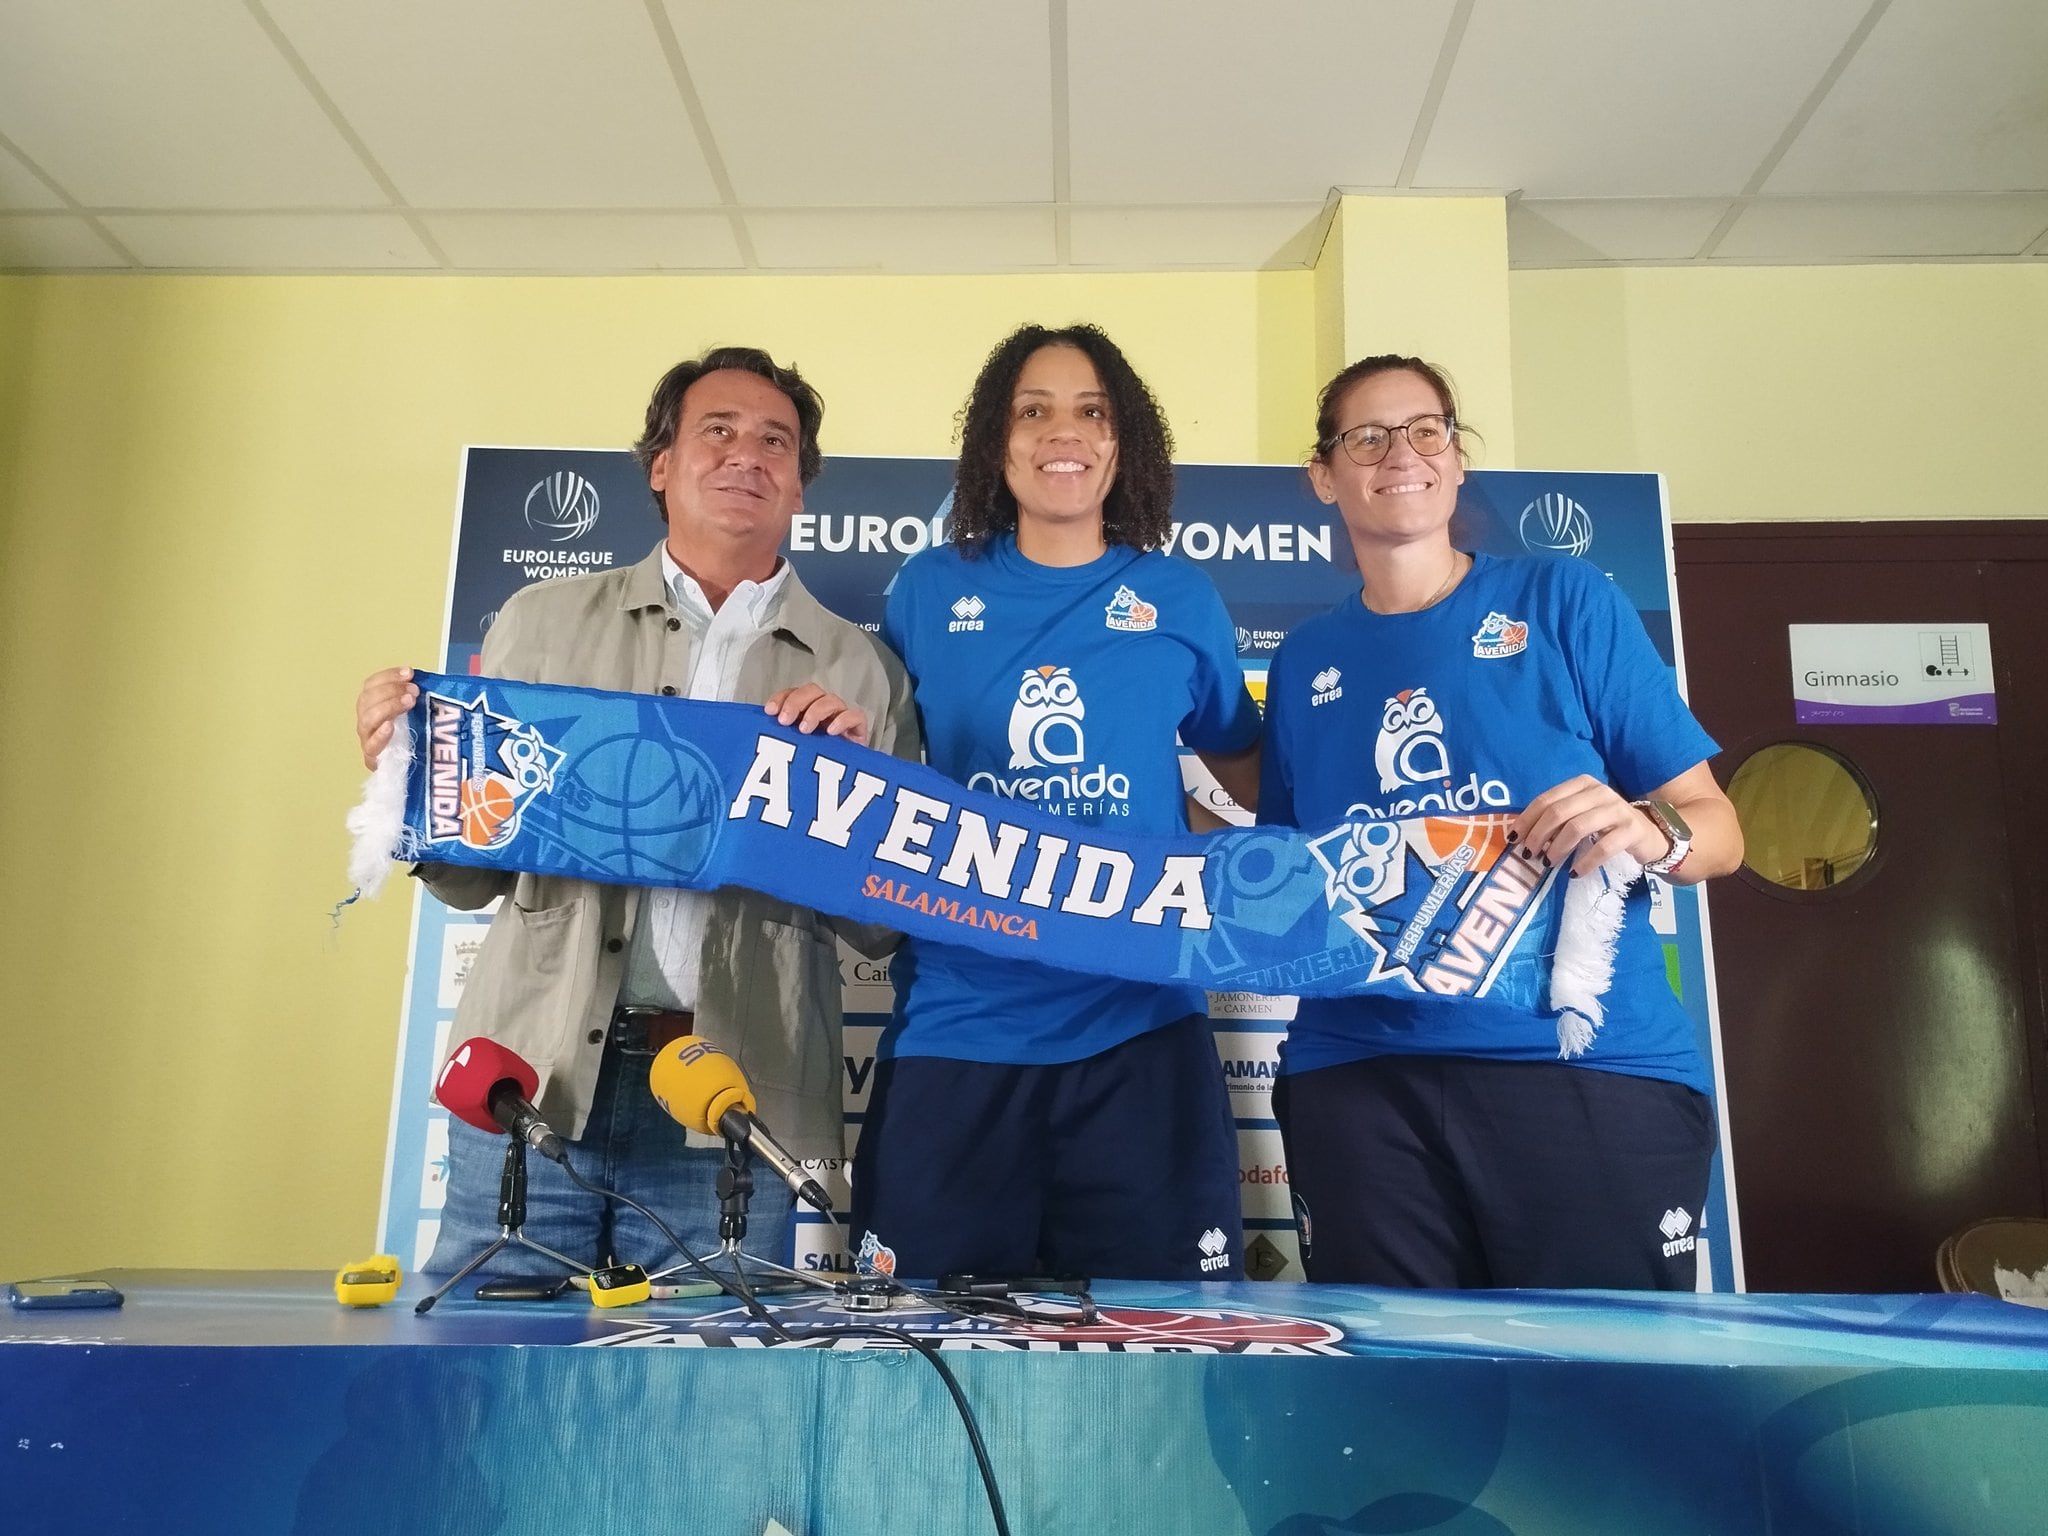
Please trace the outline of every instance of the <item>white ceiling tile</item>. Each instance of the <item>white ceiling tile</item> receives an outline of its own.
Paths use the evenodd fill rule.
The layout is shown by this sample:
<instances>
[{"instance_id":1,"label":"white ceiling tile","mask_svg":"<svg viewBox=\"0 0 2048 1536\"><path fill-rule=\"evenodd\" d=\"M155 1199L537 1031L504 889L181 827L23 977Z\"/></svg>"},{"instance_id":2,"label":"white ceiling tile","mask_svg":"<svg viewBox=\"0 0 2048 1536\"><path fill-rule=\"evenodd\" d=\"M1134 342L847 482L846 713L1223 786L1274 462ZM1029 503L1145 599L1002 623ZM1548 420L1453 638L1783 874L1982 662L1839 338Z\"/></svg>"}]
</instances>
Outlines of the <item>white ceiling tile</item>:
<instances>
[{"instance_id":1,"label":"white ceiling tile","mask_svg":"<svg viewBox=\"0 0 2048 1536\"><path fill-rule=\"evenodd\" d=\"M72 197L90 207L356 207L386 201L376 183L249 14L234 4L163 4L156 0L64 0L60 3L13 3L7 7L5 48L0 48L0 129Z\"/></svg>"},{"instance_id":2,"label":"white ceiling tile","mask_svg":"<svg viewBox=\"0 0 2048 1536\"><path fill-rule=\"evenodd\" d=\"M1822 198L1759 201L1747 207L1714 250L1716 260L1824 260L1846 258L1901 258L1999 255L2019 256L2048 224L2048 194L2025 196L1975 196L1848 199Z\"/></svg>"},{"instance_id":3,"label":"white ceiling tile","mask_svg":"<svg viewBox=\"0 0 2048 1536\"><path fill-rule=\"evenodd\" d=\"M0 213L0 270L72 270L129 266L128 262L108 245L82 216L69 215Z\"/></svg>"},{"instance_id":4,"label":"white ceiling tile","mask_svg":"<svg viewBox=\"0 0 2048 1536\"><path fill-rule=\"evenodd\" d=\"M1728 199L1615 199L1607 200L1522 200L1510 206L1507 223L1510 263L1516 267L1572 266L1592 262L1691 258L1697 253L1729 207Z\"/></svg>"},{"instance_id":5,"label":"white ceiling tile","mask_svg":"<svg viewBox=\"0 0 2048 1536\"><path fill-rule=\"evenodd\" d=\"M1050 208L1026 209L790 210L747 213L745 221L762 268L931 273L1018 270L1049 267L1056 261L1053 218Z\"/></svg>"},{"instance_id":6,"label":"white ceiling tile","mask_svg":"<svg viewBox=\"0 0 2048 1536\"><path fill-rule=\"evenodd\" d=\"M1075 265L1137 271L1195 265L1244 269L1302 266L1314 261L1325 229L1322 203L1236 207L1160 208L1074 208L1070 214L1070 260Z\"/></svg>"},{"instance_id":7,"label":"white ceiling tile","mask_svg":"<svg viewBox=\"0 0 2048 1536\"><path fill-rule=\"evenodd\" d=\"M741 268L745 264L728 217L719 213L634 213L590 212L542 214L453 212L422 216L427 229L454 266L473 269L571 271L648 271Z\"/></svg>"},{"instance_id":8,"label":"white ceiling tile","mask_svg":"<svg viewBox=\"0 0 2048 1536\"><path fill-rule=\"evenodd\" d=\"M1870 0L1717 0L1705 5L1642 0L1545 0L1478 0L1413 180L1417 188L1495 187L1539 198L1730 195L1741 192L1851 34Z\"/></svg>"},{"instance_id":9,"label":"white ceiling tile","mask_svg":"<svg viewBox=\"0 0 2048 1536\"><path fill-rule=\"evenodd\" d=\"M743 4L731 0L664 0L738 200L756 206L921 206L951 203L1046 202L1054 196L1049 26L1044 0L993 7L948 0L867 0L863 3Z\"/></svg>"},{"instance_id":10,"label":"white ceiling tile","mask_svg":"<svg viewBox=\"0 0 2048 1536\"><path fill-rule=\"evenodd\" d=\"M535 0L265 0L270 13L406 200L415 206L443 208L636 207L718 203L716 190L651 21L637 0L579 0L571 6Z\"/></svg>"},{"instance_id":11,"label":"white ceiling tile","mask_svg":"<svg viewBox=\"0 0 2048 1536\"><path fill-rule=\"evenodd\" d=\"M1179 0L1168 7L1142 0L1068 5L1071 190L1076 201L1104 203L1319 201L1332 186L1391 187L1397 177L1452 13L1452 0L1272 0L1252 8L1225 0Z\"/></svg>"},{"instance_id":12,"label":"white ceiling tile","mask_svg":"<svg viewBox=\"0 0 2048 1536\"><path fill-rule=\"evenodd\" d=\"M14 155L0 147L0 209L63 209L66 205L29 168Z\"/></svg>"},{"instance_id":13,"label":"white ceiling tile","mask_svg":"<svg viewBox=\"0 0 2048 1536\"><path fill-rule=\"evenodd\" d=\"M1895 0L1764 185L1767 193L1888 191L1892 192L2048 190L2048 7L2039 0Z\"/></svg>"},{"instance_id":14,"label":"white ceiling tile","mask_svg":"<svg viewBox=\"0 0 2048 1536\"><path fill-rule=\"evenodd\" d=\"M146 267L191 268L245 271L418 269L438 266L400 215L388 213L285 214L227 213L106 215L102 222Z\"/></svg>"}]
</instances>

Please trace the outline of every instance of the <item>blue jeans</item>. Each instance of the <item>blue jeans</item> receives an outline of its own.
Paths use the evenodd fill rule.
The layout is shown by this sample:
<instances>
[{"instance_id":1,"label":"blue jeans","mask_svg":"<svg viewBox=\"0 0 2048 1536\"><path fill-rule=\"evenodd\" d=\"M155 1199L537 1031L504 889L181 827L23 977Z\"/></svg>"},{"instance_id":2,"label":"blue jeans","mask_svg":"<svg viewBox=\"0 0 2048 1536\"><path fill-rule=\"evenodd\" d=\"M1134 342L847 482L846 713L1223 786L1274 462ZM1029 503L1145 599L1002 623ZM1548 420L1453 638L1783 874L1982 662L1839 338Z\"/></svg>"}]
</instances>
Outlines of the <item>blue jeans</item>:
<instances>
[{"instance_id":1,"label":"blue jeans","mask_svg":"<svg viewBox=\"0 0 2048 1536\"><path fill-rule=\"evenodd\" d=\"M647 1085L652 1056L627 1028L615 1024L604 1054L589 1120L581 1137L565 1143L571 1164L581 1177L649 1205L700 1258L719 1247L716 1183L725 1155L719 1150L686 1147L683 1130L655 1101ZM524 1235L594 1269L602 1262L637 1262L651 1273L682 1262L672 1247L640 1213L582 1190L554 1162L529 1152ZM498 1204L506 1136L487 1134L455 1119L450 1125L449 1168L440 1229L426 1273L453 1273L499 1235ZM787 1263L794 1198L780 1180L757 1163L744 1246L748 1253ZM544 1255L511 1243L478 1272L479 1276L557 1275L562 1268Z\"/></svg>"}]
</instances>

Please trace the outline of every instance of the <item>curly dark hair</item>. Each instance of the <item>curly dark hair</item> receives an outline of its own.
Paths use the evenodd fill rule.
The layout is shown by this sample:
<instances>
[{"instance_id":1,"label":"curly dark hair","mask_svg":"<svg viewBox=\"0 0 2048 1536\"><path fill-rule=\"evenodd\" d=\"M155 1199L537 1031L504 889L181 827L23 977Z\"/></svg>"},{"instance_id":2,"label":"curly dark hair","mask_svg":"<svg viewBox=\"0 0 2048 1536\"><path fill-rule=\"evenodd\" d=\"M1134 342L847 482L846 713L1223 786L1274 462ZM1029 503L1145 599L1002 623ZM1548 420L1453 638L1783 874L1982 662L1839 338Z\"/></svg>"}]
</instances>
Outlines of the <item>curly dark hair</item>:
<instances>
[{"instance_id":1,"label":"curly dark hair","mask_svg":"<svg viewBox=\"0 0 2048 1536\"><path fill-rule=\"evenodd\" d=\"M1055 329L1027 323L1003 340L989 354L958 417L960 440L951 517L951 539L966 557L977 557L990 539L1017 528L1018 508L1005 476L1014 390L1027 359L1047 346L1073 346L1089 358L1107 393L1118 452L1117 470L1104 507L1104 538L1145 551L1164 546L1170 534L1174 482L1171 432L1153 395L1114 343L1095 325L1078 323Z\"/></svg>"},{"instance_id":2,"label":"curly dark hair","mask_svg":"<svg viewBox=\"0 0 2048 1536\"><path fill-rule=\"evenodd\" d=\"M720 346L671 367L658 382L648 404L642 433L631 449L644 474L651 472L653 460L672 445L679 429L682 404L689 387L707 374L727 370L750 372L766 380L790 399L799 430L798 464L800 483L807 487L822 471L822 454L818 439L824 407L820 394L791 366L781 366L763 349L739 346ZM650 489L658 513L666 520L666 508L662 495Z\"/></svg>"}]
</instances>

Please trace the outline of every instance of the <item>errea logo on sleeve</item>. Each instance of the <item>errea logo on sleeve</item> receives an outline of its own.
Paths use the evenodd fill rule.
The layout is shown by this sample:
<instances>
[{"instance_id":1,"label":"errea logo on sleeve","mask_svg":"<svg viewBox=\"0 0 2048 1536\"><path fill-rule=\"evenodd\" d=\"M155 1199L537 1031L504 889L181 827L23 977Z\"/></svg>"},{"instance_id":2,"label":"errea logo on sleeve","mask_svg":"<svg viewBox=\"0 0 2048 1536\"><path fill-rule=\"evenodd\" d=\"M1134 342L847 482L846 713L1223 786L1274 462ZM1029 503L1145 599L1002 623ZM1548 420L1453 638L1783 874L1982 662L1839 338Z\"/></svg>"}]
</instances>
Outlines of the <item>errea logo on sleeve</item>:
<instances>
[{"instance_id":1,"label":"errea logo on sleeve","mask_svg":"<svg viewBox=\"0 0 2048 1536\"><path fill-rule=\"evenodd\" d=\"M958 599L951 607L954 618L948 625L948 632L980 631L984 629L984 622L981 617L987 605L977 595L969 594Z\"/></svg>"},{"instance_id":2,"label":"errea logo on sleeve","mask_svg":"<svg viewBox=\"0 0 2048 1536\"><path fill-rule=\"evenodd\" d=\"M1343 695L1340 683L1341 673L1337 667L1329 667L1318 673L1311 680L1311 706L1320 706L1334 701Z\"/></svg>"}]
</instances>

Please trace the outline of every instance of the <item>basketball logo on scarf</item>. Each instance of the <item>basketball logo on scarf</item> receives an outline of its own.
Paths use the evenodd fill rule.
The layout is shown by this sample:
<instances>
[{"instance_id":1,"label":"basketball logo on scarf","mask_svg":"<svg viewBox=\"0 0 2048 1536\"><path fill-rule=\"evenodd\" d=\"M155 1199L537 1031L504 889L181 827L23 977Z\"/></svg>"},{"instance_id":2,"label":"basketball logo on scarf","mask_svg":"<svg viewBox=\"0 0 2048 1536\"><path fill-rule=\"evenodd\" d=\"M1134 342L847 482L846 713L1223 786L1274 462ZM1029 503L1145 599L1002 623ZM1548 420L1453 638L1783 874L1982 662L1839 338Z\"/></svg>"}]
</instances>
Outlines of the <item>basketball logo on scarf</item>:
<instances>
[{"instance_id":1,"label":"basketball logo on scarf","mask_svg":"<svg viewBox=\"0 0 2048 1536\"><path fill-rule=\"evenodd\" d=\"M534 727L490 709L487 694L480 693L473 703L430 692L424 701L427 717L427 843L455 843L478 849L502 848L517 835L523 813L536 797L551 790L564 753L548 743Z\"/></svg>"},{"instance_id":2,"label":"basketball logo on scarf","mask_svg":"<svg viewBox=\"0 0 2048 1536\"><path fill-rule=\"evenodd\" d=\"M1555 871L1508 842L1510 792L1505 783L1470 773L1463 785L1454 784L1443 719L1424 686L1388 697L1374 751L1383 794L1409 788L1422 791L1381 808L1354 804L1348 822L1308 842L1324 874L1326 899L1333 914L1364 942L1375 958L1370 980L1396 979L1415 990L1447 995L1488 995L1555 880Z\"/></svg>"}]
</instances>

